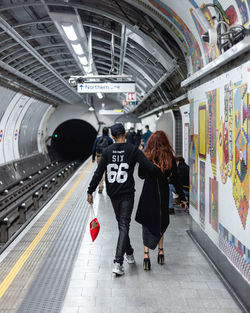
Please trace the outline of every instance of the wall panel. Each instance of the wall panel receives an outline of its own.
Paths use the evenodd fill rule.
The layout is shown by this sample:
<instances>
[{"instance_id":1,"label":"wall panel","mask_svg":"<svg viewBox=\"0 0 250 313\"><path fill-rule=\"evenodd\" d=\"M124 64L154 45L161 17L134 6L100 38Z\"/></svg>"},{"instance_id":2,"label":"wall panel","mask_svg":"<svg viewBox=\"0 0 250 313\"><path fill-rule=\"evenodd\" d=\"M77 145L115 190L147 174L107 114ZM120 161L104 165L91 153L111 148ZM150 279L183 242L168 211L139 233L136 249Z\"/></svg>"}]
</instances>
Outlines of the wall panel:
<instances>
[{"instance_id":1,"label":"wall panel","mask_svg":"<svg viewBox=\"0 0 250 313\"><path fill-rule=\"evenodd\" d=\"M159 130L163 130L167 135L174 150L175 150L175 120L174 115L172 111L168 111L164 113L163 113L157 121L156 125L156 129Z\"/></svg>"},{"instance_id":2,"label":"wall panel","mask_svg":"<svg viewBox=\"0 0 250 313\"><path fill-rule=\"evenodd\" d=\"M216 246L222 251L242 276L250 285L250 169L250 61L194 89L189 91L190 107L190 152L191 174L190 200L192 217L203 229ZM202 127L205 122L206 128Z\"/></svg>"},{"instance_id":3,"label":"wall panel","mask_svg":"<svg viewBox=\"0 0 250 313\"><path fill-rule=\"evenodd\" d=\"M21 158L30 155L40 152L38 150L38 145L37 141L39 125L42 118L46 112L49 106L49 105L44 103L37 100L33 100L32 104L27 111L22 121L20 130L19 139L19 148L20 156Z\"/></svg>"}]
</instances>

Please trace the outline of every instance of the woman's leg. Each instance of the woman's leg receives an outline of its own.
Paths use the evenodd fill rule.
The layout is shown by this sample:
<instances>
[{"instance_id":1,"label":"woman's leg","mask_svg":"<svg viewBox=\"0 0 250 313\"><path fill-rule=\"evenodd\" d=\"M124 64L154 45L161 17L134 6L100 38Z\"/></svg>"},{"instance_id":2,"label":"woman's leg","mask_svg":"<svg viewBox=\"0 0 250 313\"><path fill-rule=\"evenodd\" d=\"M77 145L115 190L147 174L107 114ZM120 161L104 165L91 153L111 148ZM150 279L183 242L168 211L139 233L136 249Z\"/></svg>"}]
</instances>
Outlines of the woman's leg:
<instances>
[{"instance_id":1,"label":"woman's leg","mask_svg":"<svg viewBox=\"0 0 250 313\"><path fill-rule=\"evenodd\" d=\"M163 234L158 244L158 256L157 258L158 264L163 265L164 263L164 258L163 243L164 236Z\"/></svg>"},{"instance_id":2,"label":"woman's leg","mask_svg":"<svg viewBox=\"0 0 250 313\"><path fill-rule=\"evenodd\" d=\"M149 248L145 246L144 247L144 258L149 258Z\"/></svg>"},{"instance_id":3,"label":"woman's leg","mask_svg":"<svg viewBox=\"0 0 250 313\"><path fill-rule=\"evenodd\" d=\"M163 234L158 244L159 254L164 254L163 249L163 244L164 236Z\"/></svg>"},{"instance_id":4,"label":"woman's leg","mask_svg":"<svg viewBox=\"0 0 250 313\"><path fill-rule=\"evenodd\" d=\"M146 246L144 246L144 255L143 266L144 270L149 271L151 268L151 264L149 254L149 248Z\"/></svg>"}]
</instances>

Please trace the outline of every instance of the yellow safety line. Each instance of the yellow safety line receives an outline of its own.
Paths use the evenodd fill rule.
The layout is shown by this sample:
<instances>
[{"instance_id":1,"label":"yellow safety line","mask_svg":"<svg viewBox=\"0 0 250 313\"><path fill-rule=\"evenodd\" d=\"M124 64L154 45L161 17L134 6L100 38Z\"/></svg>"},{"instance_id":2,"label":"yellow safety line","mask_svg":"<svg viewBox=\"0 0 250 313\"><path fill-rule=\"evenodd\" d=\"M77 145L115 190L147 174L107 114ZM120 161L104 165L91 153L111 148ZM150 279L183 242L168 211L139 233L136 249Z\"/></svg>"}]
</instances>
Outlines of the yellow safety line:
<instances>
[{"instance_id":1,"label":"yellow safety line","mask_svg":"<svg viewBox=\"0 0 250 313\"><path fill-rule=\"evenodd\" d=\"M72 187L65 197L58 206L40 231L31 243L27 248L19 259L2 282L1 281L0 288L0 300L4 294L23 266L31 254L43 237L57 216L75 189L78 185L85 174L91 165L91 161L87 167Z\"/></svg>"}]
</instances>

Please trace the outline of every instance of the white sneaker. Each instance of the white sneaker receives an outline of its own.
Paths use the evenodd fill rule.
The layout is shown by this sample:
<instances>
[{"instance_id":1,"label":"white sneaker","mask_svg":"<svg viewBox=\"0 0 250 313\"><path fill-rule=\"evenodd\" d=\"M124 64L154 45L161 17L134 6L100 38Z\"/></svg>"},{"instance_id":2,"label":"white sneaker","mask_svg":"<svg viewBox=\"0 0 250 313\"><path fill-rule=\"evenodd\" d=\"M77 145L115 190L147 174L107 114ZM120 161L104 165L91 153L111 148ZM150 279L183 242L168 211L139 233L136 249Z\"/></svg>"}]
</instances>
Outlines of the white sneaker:
<instances>
[{"instance_id":1,"label":"white sneaker","mask_svg":"<svg viewBox=\"0 0 250 313\"><path fill-rule=\"evenodd\" d=\"M118 264L120 263L115 262L114 265L112 272L119 276L124 275L124 269L123 265Z\"/></svg>"},{"instance_id":2,"label":"white sneaker","mask_svg":"<svg viewBox=\"0 0 250 313\"><path fill-rule=\"evenodd\" d=\"M131 255L125 254L125 260L128 262L126 263L133 264L135 263L134 255L132 253Z\"/></svg>"}]
</instances>

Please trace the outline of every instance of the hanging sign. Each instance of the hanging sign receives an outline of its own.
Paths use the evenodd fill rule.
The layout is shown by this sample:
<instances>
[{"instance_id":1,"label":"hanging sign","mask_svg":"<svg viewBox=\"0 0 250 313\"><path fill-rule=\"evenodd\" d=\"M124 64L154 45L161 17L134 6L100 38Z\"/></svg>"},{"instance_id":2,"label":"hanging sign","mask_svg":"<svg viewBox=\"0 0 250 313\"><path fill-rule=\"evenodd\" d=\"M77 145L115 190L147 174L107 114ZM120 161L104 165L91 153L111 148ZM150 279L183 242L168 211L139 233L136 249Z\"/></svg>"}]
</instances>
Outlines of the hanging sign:
<instances>
[{"instance_id":1,"label":"hanging sign","mask_svg":"<svg viewBox=\"0 0 250 313\"><path fill-rule=\"evenodd\" d=\"M123 110L121 109L115 109L111 110L113 109L109 110L101 109L100 111L99 109L99 114L102 115L118 115L123 114Z\"/></svg>"},{"instance_id":2,"label":"hanging sign","mask_svg":"<svg viewBox=\"0 0 250 313\"><path fill-rule=\"evenodd\" d=\"M104 93L134 93L135 91L135 83L131 82L112 82L108 83L96 82L85 82L77 85L77 91L80 93L99 93L97 92Z\"/></svg>"},{"instance_id":3,"label":"hanging sign","mask_svg":"<svg viewBox=\"0 0 250 313\"><path fill-rule=\"evenodd\" d=\"M139 104L139 102L137 101L130 101L124 100L123 102L123 106L134 106Z\"/></svg>"},{"instance_id":4,"label":"hanging sign","mask_svg":"<svg viewBox=\"0 0 250 313\"><path fill-rule=\"evenodd\" d=\"M133 92L129 93L127 93L127 101L136 101L136 93L135 92L131 93Z\"/></svg>"}]
</instances>

